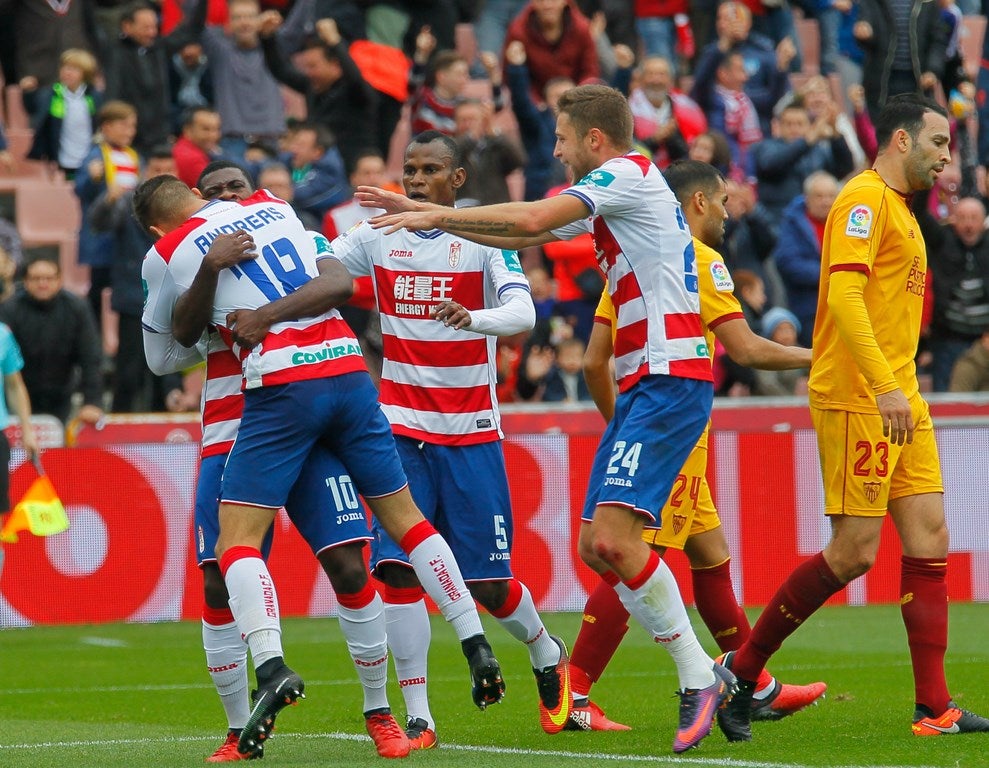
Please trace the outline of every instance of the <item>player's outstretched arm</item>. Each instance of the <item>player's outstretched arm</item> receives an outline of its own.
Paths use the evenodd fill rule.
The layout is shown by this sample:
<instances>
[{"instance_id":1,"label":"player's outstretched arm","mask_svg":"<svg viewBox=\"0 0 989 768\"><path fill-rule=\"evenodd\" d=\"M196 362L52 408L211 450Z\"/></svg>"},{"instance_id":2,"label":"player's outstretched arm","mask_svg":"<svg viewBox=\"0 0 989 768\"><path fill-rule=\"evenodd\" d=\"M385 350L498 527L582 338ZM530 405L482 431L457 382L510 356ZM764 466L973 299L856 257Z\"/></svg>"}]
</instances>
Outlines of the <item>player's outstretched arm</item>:
<instances>
[{"instance_id":1,"label":"player's outstretched arm","mask_svg":"<svg viewBox=\"0 0 989 768\"><path fill-rule=\"evenodd\" d=\"M755 334L744 319L738 318L725 321L714 327L714 333L733 361L746 367L767 370L805 369L811 366L812 350L796 346L785 346Z\"/></svg>"},{"instance_id":2,"label":"player's outstretched arm","mask_svg":"<svg viewBox=\"0 0 989 768\"><path fill-rule=\"evenodd\" d=\"M253 238L245 230L232 233L218 235L211 244L190 287L179 297L174 306L172 320L172 332L176 340L184 346L190 347L196 344L211 321L218 277L221 270L257 257Z\"/></svg>"},{"instance_id":3,"label":"player's outstretched arm","mask_svg":"<svg viewBox=\"0 0 989 768\"><path fill-rule=\"evenodd\" d=\"M233 332L235 341L244 348L250 349L260 343L274 324L306 317L315 317L343 304L350 299L354 292L353 278L342 263L334 257L321 258L317 263L320 274L288 295L255 310L239 309L228 314L226 319L227 325Z\"/></svg>"}]
</instances>

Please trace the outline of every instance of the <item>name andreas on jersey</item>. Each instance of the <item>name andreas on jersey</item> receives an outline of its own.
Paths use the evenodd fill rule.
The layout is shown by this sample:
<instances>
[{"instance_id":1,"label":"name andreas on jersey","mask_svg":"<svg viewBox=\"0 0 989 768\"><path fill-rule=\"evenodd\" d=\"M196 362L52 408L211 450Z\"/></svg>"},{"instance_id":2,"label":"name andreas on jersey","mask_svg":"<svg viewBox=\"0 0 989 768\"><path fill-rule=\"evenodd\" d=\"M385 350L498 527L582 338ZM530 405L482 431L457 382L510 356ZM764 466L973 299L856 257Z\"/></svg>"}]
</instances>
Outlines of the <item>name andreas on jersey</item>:
<instances>
[{"instance_id":1,"label":"name andreas on jersey","mask_svg":"<svg viewBox=\"0 0 989 768\"><path fill-rule=\"evenodd\" d=\"M221 234L229 234L239 231L257 231L268 224L283 220L285 215L273 207L267 207L243 218L204 233L195 238L195 244L204 256L208 250L210 246L217 236Z\"/></svg>"}]
</instances>

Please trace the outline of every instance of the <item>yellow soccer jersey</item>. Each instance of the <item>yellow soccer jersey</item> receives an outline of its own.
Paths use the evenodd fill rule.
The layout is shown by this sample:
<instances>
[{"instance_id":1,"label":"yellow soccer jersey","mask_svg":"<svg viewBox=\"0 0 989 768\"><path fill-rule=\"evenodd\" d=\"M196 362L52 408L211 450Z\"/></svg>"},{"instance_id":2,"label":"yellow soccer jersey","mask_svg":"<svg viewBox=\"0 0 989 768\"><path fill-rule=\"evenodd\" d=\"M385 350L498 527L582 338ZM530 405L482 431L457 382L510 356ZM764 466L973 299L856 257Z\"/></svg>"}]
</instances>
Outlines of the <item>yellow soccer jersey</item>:
<instances>
[{"instance_id":1,"label":"yellow soccer jersey","mask_svg":"<svg viewBox=\"0 0 989 768\"><path fill-rule=\"evenodd\" d=\"M731 275L720 254L694 237L693 239L699 280L700 312L704 330L704 334L710 357L713 361L715 346L715 337L713 331L719 324L732 319L744 319L743 311L734 293L734 285ZM606 286L595 312L595 322L610 323L612 330L612 341L615 334L615 312ZM708 430L707 428L696 445L706 447Z\"/></svg>"},{"instance_id":2,"label":"yellow soccer jersey","mask_svg":"<svg viewBox=\"0 0 989 768\"><path fill-rule=\"evenodd\" d=\"M860 371L845 340L838 331L827 300L832 274L842 270L855 270L867 275L864 302L878 348L888 363L899 386L908 398L918 391L915 363L923 306L927 265L926 248L917 222L905 197L887 186L875 171L868 170L853 178L837 197L827 221L822 250L822 270L813 340L813 360L809 381L810 403L819 408L868 413L876 410L874 391Z\"/></svg>"}]
</instances>

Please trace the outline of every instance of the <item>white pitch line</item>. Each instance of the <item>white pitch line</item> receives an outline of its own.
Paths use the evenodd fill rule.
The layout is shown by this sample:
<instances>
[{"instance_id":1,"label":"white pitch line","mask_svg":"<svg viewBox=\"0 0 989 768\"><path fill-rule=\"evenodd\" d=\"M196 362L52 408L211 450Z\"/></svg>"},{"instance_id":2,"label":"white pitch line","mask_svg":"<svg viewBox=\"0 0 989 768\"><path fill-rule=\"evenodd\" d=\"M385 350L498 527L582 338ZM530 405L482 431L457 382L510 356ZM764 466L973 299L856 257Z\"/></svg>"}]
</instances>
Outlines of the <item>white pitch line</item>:
<instances>
[{"instance_id":1,"label":"white pitch line","mask_svg":"<svg viewBox=\"0 0 989 768\"><path fill-rule=\"evenodd\" d=\"M455 744L444 741L440 748L444 750L502 755L514 755L530 757L551 757L582 760L595 760L681 766L687 765L711 768L936 768L932 766L869 765L863 766L813 766L800 764L745 760L733 758L710 758L656 755L641 755L510 748L492 746ZM161 739L115 739L107 740L65 741L0 745L0 754L8 750L24 750L62 748L69 749L84 747L112 747L126 745L153 745L162 743ZM369 736L338 732L323 733L278 733L279 745L294 739L370 742ZM168 738L169 742L188 743L216 741L216 735Z\"/></svg>"}]
</instances>

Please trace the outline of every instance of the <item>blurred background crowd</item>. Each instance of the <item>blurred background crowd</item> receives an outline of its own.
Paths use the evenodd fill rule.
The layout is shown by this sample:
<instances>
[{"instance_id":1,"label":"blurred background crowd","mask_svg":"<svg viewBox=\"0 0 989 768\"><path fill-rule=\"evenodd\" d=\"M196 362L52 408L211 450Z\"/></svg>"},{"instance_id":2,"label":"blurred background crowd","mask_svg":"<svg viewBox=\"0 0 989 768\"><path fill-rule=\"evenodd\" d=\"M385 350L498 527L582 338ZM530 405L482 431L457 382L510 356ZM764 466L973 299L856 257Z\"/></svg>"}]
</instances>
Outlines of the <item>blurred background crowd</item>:
<instances>
[{"instance_id":1,"label":"blurred background crowd","mask_svg":"<svg viewBox=\"0 0 989 768\"><path fill-rule=\"evenodd\" d=\"M335 237L369 214L352 197L357 184L401 189L403 147L416 132L434 128L457 138L468 177L459 206L554 195L568 181L553 154L556 101L573 84L602 81L625 92L634 115L636 146L661 168L684 156L714 164L728 180L730 220L720 250L732 272L736 291L753 330L785 344L811 344L824 222L843 180L871 164L877 148L872 119L891 94L923 91L948 107L953 126L952 161L932 191L912 201L930 254L925 293L928 308L919 363L925 388L935 391L989 391L989 241L986 237L986 175L989 153L989 106L985 106L985 10L974 0L263 0L164 0L154 3L107 0L0 0L0 128L0 321L9 324L24 356L23 375L35 412L96 423L105 413L198 410L201 371L155 378L144 364L140 321L143 297L139 268L150 241L130 216L130 196L141 179L173 173L193 187L206 164L222 158L241 164L260 186L291 202L309 228ZM499 340L499 397L502 402L571 402L589 399L580 365L603 284L589 236L522 253L539 318L532 333ZM727 397L804 394L806 372L758 373L716 356L716 392ZM359 298L346 312L373 367L381 346L375 314Z\"/></svg>"}]
</instances>

